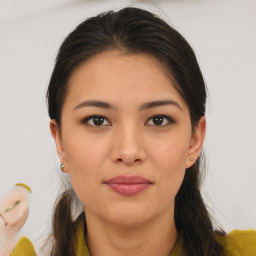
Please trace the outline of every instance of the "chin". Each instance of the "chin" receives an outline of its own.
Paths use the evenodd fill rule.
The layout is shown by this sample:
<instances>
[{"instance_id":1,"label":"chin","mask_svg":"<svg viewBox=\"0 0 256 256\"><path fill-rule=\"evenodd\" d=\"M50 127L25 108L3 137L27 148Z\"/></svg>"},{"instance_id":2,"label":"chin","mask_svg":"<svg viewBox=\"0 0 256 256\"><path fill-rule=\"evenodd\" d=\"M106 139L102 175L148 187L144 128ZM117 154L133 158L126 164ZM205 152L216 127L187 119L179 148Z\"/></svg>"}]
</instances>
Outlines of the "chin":
<instances>
[{"instance_id":1,"label":"chin","mask_svg":"<svg viewBox=\"0 0 256 256\"><path fill-rule=\"evenodd\" d=\"M124 207L121 209L115 209L115 211L110 211L105 217L107 221L115 225L124 226L137 226L141 225L154 217L153 214L151 217L148 210L149 209L138 209L138 206L135 210L133 207L129 208L128 207L124 208Z\"/></svg>"}]
</instances>

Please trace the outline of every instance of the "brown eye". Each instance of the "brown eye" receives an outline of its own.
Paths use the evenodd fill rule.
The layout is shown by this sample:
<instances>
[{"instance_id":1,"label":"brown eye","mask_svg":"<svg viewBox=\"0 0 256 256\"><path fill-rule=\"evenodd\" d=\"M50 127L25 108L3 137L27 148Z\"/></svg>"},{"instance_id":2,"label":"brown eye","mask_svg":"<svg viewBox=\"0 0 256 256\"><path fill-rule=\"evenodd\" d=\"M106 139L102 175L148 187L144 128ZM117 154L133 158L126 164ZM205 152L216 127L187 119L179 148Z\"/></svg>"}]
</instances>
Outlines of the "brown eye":
<instances>
[{"instance_id":1,"label":"brown eye","mask_svg":"<svg viewBox=\"0 0 256 256\"><path fill-rule=\"evenodd\" d=\"M104 116L96 115L92 116L90 116L86 118L81 122L84 123L87 125L92 126L105 126L110 124Z\"/></svg>"},{"instance_id":2,"label":"brown eye","mask_svg":"<svg viewBox=\"0 0 256 256\"><path fill-rule=\"evenodd\" d=\"M149 125L154 126L163 126L167 125L171 123L174 123L174 121L171 117L164 115L156 115L152 117L151 117L148 122Z\"/></svg>"},{"instance_id":3,"label":"brown eye","mask_svg":"<svg viewBox=\"0 0 256 256\"><path fill-rule=\"evenodd\" d=\"M155 126L156 125L161 125L163 123L164 119L162 116L157 116L152 119Z\"/></svg>"},{"instance_id":4,"label":"brown eye","mask_svg":"<svg viewBox=\"0 0 256 256\"><path fill-rule=\"evenodd\" d=\"M92 117L93 123L94 125L98 126L103 124L104 122L104 118L102 117L94 117L93 119Z\"/></svg>"}]
</instances>

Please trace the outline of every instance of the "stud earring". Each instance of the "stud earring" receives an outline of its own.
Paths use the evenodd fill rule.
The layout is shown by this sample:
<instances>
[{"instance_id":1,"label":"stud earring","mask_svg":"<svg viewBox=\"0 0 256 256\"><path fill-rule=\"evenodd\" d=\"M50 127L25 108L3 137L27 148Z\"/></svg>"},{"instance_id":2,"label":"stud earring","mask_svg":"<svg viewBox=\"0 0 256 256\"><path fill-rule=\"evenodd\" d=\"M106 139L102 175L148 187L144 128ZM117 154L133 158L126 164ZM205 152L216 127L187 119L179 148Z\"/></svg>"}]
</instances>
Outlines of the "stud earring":
<instances>
[{"instance_id":1,"label":"stud earring","mask_svg":"<svg viewBox=\"0 0 256 256\"><path fill-rule=\"evenodd\" d=\"M61 163L60 168L62 172L63 172L65 165L64 163Z\"/></svg>"},{"instance_id":2,"label":"stud earring","mask_svg":"<svg viewBox=\"0 0 256 256\"><path fill-rule=\"evenodd\" d=\"M194 157L193 159L191 156L190 161L194 161Z\"/></svg>"}]
</instances>

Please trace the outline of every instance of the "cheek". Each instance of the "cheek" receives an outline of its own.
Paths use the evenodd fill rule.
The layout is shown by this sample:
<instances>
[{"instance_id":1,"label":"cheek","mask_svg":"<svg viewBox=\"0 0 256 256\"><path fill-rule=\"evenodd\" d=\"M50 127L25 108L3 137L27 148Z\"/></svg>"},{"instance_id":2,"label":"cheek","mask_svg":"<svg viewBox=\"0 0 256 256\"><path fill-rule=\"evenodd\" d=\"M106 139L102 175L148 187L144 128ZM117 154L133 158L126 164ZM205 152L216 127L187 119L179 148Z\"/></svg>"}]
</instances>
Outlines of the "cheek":
<instances>
[{"instance_id":1,"label":"cheek","mask_svg":"<svg viewBox=\"0 0 256 256\"><path fill-rule=\"evenodd\" d=\"M70 179L73 188L76 194L83 204L90 202L90 200L96 196L92 193L97 189L97 186L100 182L100 174L99 169L100 161L99 157L101 156L101 148L87 140L85 145L83 140L79 139L80 140L73 140L66 143L66 161L67 169Z\"/></svg>"},{"instance_id":2,"label":"cheek","mask_svg":"<svg viewBox=\"0 0 256 256\"><path fill-rule=\"evenodd\" d=\"M150 156L153 162L154 168L157 172L156 173L156 179L159 184L161 183L161 192L160 192L162 196L166 196L166 200L174 198L180 187L183 180L186 168L186 162L189 146L189 139L184 136L183 137L177 136L175 138L170 136L170 139L161 140L157 140L153 143L151 143L151 147Z\"/></svg>"},{"instance_id":3,"label":"cheek","mask_svg":"<svg viewBox=\"0 0 256 256\"><path fill-rule=\"evenodd\" d=\"M97 166L100 166L101 162L105 157L106 147L102 140L97 140L92 136L83 132L78 131L69 135L65 137L64 136L63 145L65 153L65 157L66 163L69 169L71 169L67 171L72 171L79 172L93 169L97 170Z\"/></svg>"},{"instance_id":4,"label":"cheek","mask_svg":"<svg viewBox=\"0 0 256 256\"><path fill-rule=\"evenodd\" d=\"M151 143L151 147L150 151L151 159L154 159L154 164L162 167L161 169L167 171L165 172L169 172L170 170L174 171L176 170L185 169L186 161L188 153L189 147L189 141L185 136L182 138L177 136L172 138L166 138L162 140L156 140L152 142Z\"/></svg>"},{"instance_id":5,"label":"cheek","mask_svg":"<svg viewBox=\"0 0 256 256\"><path fill-rule=\"evenodd\" d=\"M89 136L84 133L80 134L78 130L77 132L73 134L69 133L69 136L63 137L63 145L65 153L65 160L66 168L69 174L70 179L73 187L77 195L82 201L86 201L93 197L92 192L96 190L98 184L102 182L102 167L106 158L106 142L105 145L101 139L98 144L93 136Z\"/></svg>"}]
</instances>

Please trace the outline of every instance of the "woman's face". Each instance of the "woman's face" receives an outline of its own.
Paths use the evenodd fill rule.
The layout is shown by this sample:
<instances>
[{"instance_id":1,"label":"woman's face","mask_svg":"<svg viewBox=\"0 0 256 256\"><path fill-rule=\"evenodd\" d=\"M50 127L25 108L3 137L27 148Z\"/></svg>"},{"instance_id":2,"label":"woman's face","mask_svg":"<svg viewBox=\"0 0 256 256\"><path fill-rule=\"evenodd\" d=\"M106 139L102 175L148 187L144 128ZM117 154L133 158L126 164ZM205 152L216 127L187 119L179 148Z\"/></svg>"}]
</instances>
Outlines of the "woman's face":
<instances>
[{"instance_id":1,"label":"woman's face","mask_svg":"<svg viewBox=\"0 0 256 256\"><path fill-rule=\"evenodd\" d=\"M152 57L145 55L125 55L112 51L103 53L93 57L78 68L73 74L70 80L62 111L61 122L61 134L57 128L55 121L51 121L51 130L56 142L58 152L61 162L65 164L64 172L69 173L72 185L77 195L83 204L87 216L93 216L102 220L121 225L136 225L160 216L170 216L174 210L174 200L183 180L185 169L193 164L200 153L205 131L205 120L202 118L194 134L192 134L188 107L162 71L157 61Z\"/></svg>"}]
</instances>

